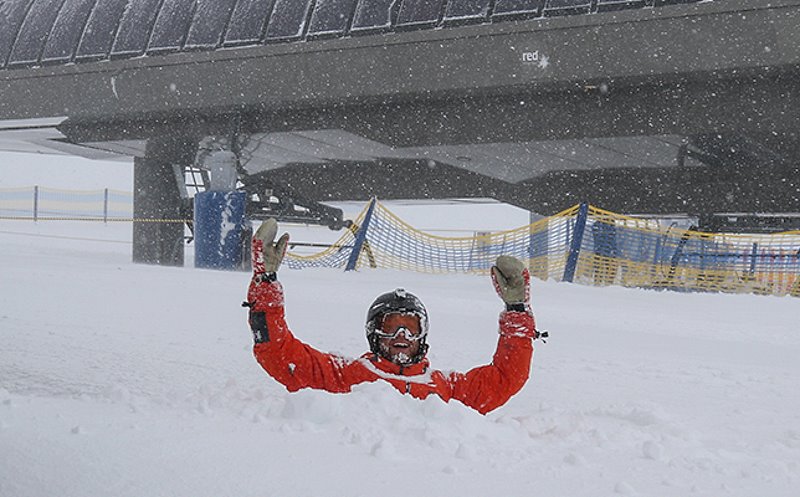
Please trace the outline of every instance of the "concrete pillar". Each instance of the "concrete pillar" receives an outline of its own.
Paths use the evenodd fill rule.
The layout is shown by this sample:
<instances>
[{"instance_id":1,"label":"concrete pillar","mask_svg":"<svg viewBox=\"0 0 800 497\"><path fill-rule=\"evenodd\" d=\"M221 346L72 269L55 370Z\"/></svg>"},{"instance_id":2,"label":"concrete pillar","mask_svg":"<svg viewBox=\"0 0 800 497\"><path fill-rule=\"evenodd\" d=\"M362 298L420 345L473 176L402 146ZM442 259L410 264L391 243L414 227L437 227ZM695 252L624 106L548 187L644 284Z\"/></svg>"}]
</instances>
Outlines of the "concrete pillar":
<instances>
[{"instance_id":1,"label":"concrete pillar","mask_svg":"<svg viewBox=\"0 0 800 497\"><path fill-rule=\"evenodd\" d=\"M158 220L173 220L182 219L187 215L182 212L183 199L181 194L183 185L178 183L180 177L173 166L177 164L182 172L182 166L193 162L197 149L197 141L188 137L161 137L148 139L145 157L134 159L134 218L143 220L133 222L133 262L170 266L184 266L184 224L179 222L163 222Z\"/></svg>"}]
</instances>

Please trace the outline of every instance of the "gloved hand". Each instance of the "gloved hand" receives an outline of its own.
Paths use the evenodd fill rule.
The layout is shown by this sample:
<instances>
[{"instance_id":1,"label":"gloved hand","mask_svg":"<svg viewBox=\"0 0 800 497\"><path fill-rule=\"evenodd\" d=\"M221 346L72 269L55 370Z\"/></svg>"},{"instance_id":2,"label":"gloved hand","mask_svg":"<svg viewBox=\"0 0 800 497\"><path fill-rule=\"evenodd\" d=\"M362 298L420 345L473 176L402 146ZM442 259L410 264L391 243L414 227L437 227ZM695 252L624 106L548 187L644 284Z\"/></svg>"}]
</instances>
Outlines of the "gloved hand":
<instances>
[{"instance_id":1,"label":"gloved hand","mask_svg":"<svg viewBox=\"0 0 800 497\"><path fill-rule=\"evenodd\" d=\"M254 273L248 288L247 299L242 305L250 308L248 320L252 331L255 343L269 342L271 337L267 325L266 313L271 310L279 310L283 308L284 301L282 285L277 281L276 272L280 265L287 249L289 237L288 233L284 234L278 241L274 242L278 227L276 219L270 218L262 223L254 235L252 241L252 264Z\"/></svg>"},{"instance_id":2,"label":"gloved hand","mask_svg":"<svg viewBox=\"0 0 800 497\"><path fill-rule=\"evenodd\" d=\"M520 311L529 311L530 291L530 275L529 271L522 261L514 257L508 256L499 256L496 260L495 264L491 269L491 274L494 286L496 291L500 297L506 304L507 310Z\"/></svg>"},{"instance_id":3,"label":"gloved hand","mask_svg":"<svg viewBox=\"0 0 800 497\"><path fill-rule=\"evenodd\" d=\"M261 224L255 233L252 240L252 261L253 271L256 275L266 273L273 275L276 273L283 259L288 245L289 237L289 233L284 233L278 241L274 242L277 233L278 227L277 221L273 218L269 218Z\"/></svg>"}]
</instances>

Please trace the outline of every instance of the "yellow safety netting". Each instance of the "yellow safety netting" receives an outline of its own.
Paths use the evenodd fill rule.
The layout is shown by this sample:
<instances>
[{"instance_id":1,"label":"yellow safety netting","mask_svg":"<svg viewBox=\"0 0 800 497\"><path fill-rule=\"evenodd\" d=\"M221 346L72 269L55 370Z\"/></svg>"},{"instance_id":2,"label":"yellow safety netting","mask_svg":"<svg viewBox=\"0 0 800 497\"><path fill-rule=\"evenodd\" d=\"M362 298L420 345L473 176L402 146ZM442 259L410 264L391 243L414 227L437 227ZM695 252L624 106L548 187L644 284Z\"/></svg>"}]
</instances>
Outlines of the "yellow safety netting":
<instances>
[{"instance_id":1,"label":"yellow safety netting","mask_svg":"<svg viewBox=\"0 0 800 497\"><path fill-rule=\"evenodd\" d=\"M512 255L526 261L533 277L598 286L615 285L640 288L800 296L800 231L767 235L719 234L690 231L662 225L656 221L624 216L590 206L576 206L555 215L516 229L467 237L442 237L423 232L411 226L378 202L358 215L355 226L324 252L313 256L300 256L289 253L285 263L290 267L386 268L431 273L486 273L498 255Z\"/></svg>"},{"instance_id":2,"label":"yellow safety netting","mask_svg":"<svg viewBox=\"0 0 800 497\"><path fill-rule=\"evenodd\" d=\"M284 263L291 268L328 267L353 269L371 267L434 273L486 273L498 255L512 255L526 261L533 277L598 286L613 285L642 288L800 296L800 231L767 235L705 233L664 226L657 221L623 216L591 206L575 206L551 217L512 230L462 237L443 237L423 232L405 222L379 202L373 201L358 215L352 227L327 249L312 256L288 253ZM132 221L132 193L114 190L73 191L38 187L0 189L0 219L85 219L103 221ZM185 222L181 220L158 220L138 219L139 222Z\"/></svg>"},{"instance_id":3,"label":"yellow safety netting","mask_svg":"<svg viewBox=\"0 0 800 497\"><path fill-rule=\"evenodd\" d=\"M71 190L42 187L15 188L0 189L0 218L23 219L69 219L116 220L120 219L129 220L133 213L133 193L113 189L91 190Z\"/></svg>"},{"instance_id":4,"label":"yellow safety netting","mask_svg":"<svg viewBox=\"0 0 800 497\"><path fill-rule=\"evenodd\" d=\"M764 235L708 233L665 227L653 221L624 216L589 206L584 241L581 246L579 262L574 281L594 285L609 285L680 290L784 295L789 294L800 296L800 231Z\"/></svg>"}]
</instances>

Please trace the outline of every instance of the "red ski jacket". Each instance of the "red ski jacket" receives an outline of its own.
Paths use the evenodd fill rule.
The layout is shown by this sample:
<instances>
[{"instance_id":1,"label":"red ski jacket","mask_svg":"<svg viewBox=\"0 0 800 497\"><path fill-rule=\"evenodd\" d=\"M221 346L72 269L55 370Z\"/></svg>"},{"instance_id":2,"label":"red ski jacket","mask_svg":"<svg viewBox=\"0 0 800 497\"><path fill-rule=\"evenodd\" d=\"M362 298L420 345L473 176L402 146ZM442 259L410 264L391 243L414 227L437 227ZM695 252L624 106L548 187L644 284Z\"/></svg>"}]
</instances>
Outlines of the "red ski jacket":
<instances>
[{"instance_id":1,"label":"red ski jacket","mask_svg":"<svg viewBox=\"0 0 800 497\"><path fill-rule=\"evenodd\" d=\"M251 286L251 303L250 324L255 333L268 334L254 345L254 355L265 371L292 392L305 388L319 389L335 393L349 392L353 386L365 382L386 381L399 391L419 399L435 394L446 402L455 399L483 414L487 413L503 405L524 386L529 376L535 332L534 316L527 312L504 311L500 314L498 343L492 362L464 373L456 372L447 373L431 369L427 357L416 364L401 366L370 352L356 359L349 359L319 351L297 339L290 331L284 319L283 290L278 281Z\"/></svg>"}]
</instances>

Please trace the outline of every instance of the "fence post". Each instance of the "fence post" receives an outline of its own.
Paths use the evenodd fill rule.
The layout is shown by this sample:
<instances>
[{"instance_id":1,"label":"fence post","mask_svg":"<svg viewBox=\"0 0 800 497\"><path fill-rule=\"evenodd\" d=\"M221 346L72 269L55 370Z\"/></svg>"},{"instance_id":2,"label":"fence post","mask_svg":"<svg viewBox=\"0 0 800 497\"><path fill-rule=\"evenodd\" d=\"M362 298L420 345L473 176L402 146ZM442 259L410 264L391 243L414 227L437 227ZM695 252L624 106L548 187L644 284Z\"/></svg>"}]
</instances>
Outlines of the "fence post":
<instances>
[{"instance_id":1,"label":"fence post","mask_svg":"<svg viewBox=\"0 0 800 497\"><path fill-rule=\"evenodd\" d=\"M757 254L758 247L758 243L754 242L752 248L751 257L751 261L749 271L751 277L754 276L756 269L758 252Z\"/></svg>"},{"instance_id":2,"label":"fence post","mask_svg":"<svg viewBox=\"0 0 800 497\"><path fill-rule=\"evenodd\" d=\"M108 188L104 188L104 198L103 215L104 223L108 224L107 223L108 217L108 208L109 196L109 192Z\"/></svg>"},{"instance_id":3,"label":"fence post","mask_svg":"<svg viewBox=\"0 0 800 497\"><path fill-rule=\"evenodd\" d=\"M368 230L377 200L374 196L371 201L363 222L356 235L352 252L351 252L345 271L355 270L362 249L366 239L367 230Z\"/></svg>"},{"instance_id":4,"label":"fence post","mask_svg":"<svg viewBox=\"0 0 800 497\"><path fill-rule=\"evenodd\" d=\"M588 216L588 204L584 202L580 204L579 210L576 219L570 249L563 276L562 281L569 282L573 282L583 238Z\"/></svg>"},{"instance_id":5,"label":"fence post","mask_svg":"<svg viewBox=\"0 0 800 497\"><path fill-rule=\"evenodd\" d=\"M35 222L38 221L38 214L39 192L39 186L35 184L34 189L33 210L33 217Z\"/></svg>"}]
</instances>

